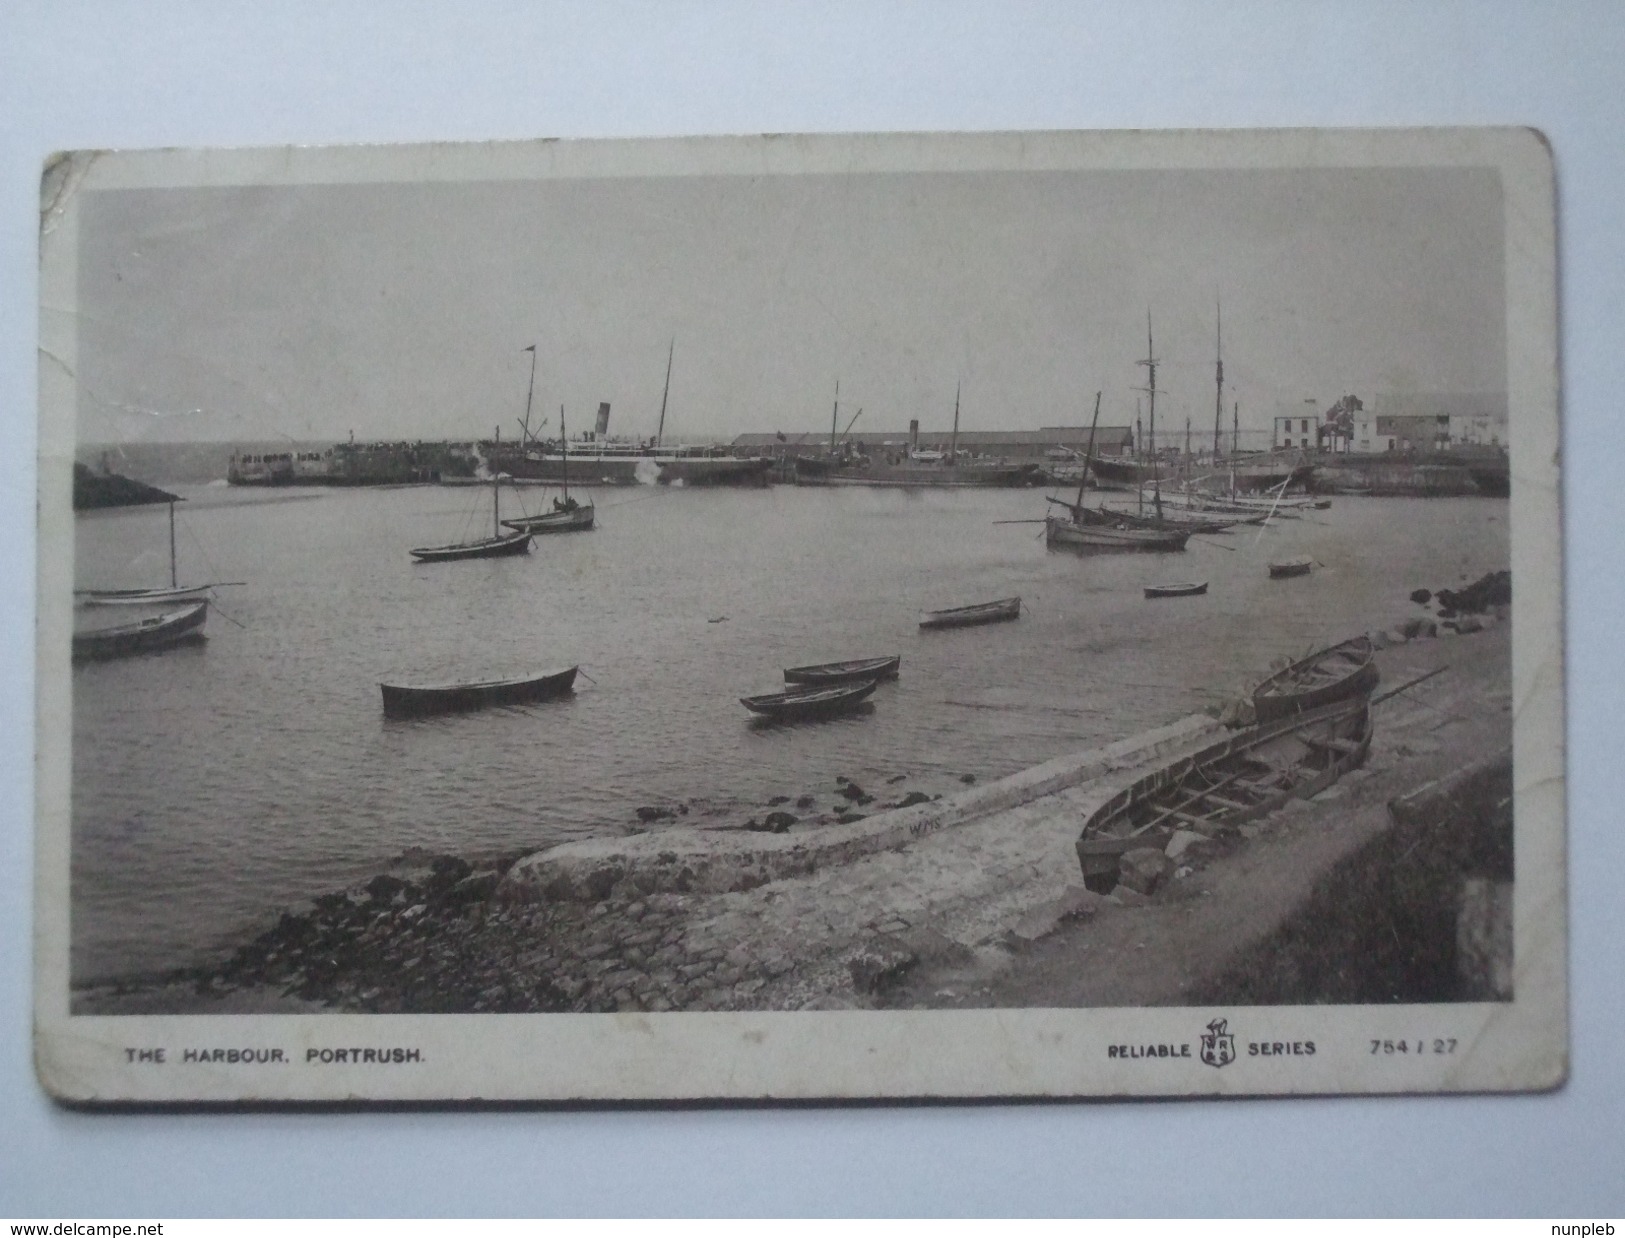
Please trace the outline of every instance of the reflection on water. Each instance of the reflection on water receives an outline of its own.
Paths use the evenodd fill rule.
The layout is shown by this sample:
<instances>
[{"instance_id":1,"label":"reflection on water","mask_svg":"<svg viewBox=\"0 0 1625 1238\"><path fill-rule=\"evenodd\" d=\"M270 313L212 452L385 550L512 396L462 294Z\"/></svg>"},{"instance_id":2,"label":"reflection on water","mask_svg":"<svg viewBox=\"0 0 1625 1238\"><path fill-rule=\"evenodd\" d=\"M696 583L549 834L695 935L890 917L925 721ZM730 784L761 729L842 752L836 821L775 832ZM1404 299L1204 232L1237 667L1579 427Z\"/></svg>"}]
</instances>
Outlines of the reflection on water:
<instances>
[{"instance_id":1,"label":"reflection on water","mask_svg":"<svg viewBox=\"0 0 1625 1238\"><path fill-rule=\"evenodd\" d=\"M1079 556L1045 551L1038 524L994 524L1043 515L1038 491L722 490L645 489L600 493L596 531L538 539L529 557L414 565L406 549L483 534L490 521L489 493L451 488L261 493L198 486L181 509L180 580L241 580L210 614L206 646L74 669L73 945L76 980L182 964L282 905L361 877L411 846L461 852L525 848L625 830L639 804L697 797L750 804L834 780L930 771L995 777L1062 752L1109 741L1213 703L1260 673L1274 657L1403 617L1411 588L1450 585L1508 563L1506 503L1489 500L1339 499L1333 509L1267 529L1193 539L1184 555ZM753 726L738 697L782 689L783 666L900 652L903 671L860 714L819 724ZM585 673L571 699L409 722L383 720L378 681L488 678L578 662ZM168 581L167 526L151 508L80 516L76 567L79 586L135 587ZM1026 603L1020 622L922 633L917 612L1017 595ZM1323 564L1308 578L1268 580L1265 563L1301 553ZM1202 597L1146 601L1144 584L1206 579Z\"/></svg>"}]
</instances>

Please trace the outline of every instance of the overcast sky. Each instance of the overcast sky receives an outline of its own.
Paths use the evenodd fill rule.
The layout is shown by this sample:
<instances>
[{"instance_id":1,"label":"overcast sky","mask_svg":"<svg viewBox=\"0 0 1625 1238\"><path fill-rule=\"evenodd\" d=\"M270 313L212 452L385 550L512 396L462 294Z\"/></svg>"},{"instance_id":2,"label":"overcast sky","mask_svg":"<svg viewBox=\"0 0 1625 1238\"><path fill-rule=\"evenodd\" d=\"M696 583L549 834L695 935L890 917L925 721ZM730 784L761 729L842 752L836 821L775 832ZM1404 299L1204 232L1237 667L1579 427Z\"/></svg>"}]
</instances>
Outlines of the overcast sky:
<instances>
[{"instance_id":1,"label":"overcast sky","mask_svg":"<svg viewBox=\"0 0 1625 1238\"><path fill-rule=\"evenodd\" d=\"M532 342L538 355L534 422L567 406L571 431L587 426L600 399L613 403L612 432L651 435L658 417L668 346L675 340L667 436L729 436L744 431L827 431L837 378L845 417L863 407L858 429L947 428L960 383L964 429L1087 424L1095 390L1103 390L1102 424L1132 422L1150 311L1160 367L1158 427L1212 433L1215 300L1222 299L1227 401L1240 400L1243 428L1265 426L1281 405L1383 391L1504 391L1505 311L1500 181L1494 170L1098 171L695 177L87 192L80 231L79 437L86 442L461 437L516 434L525 405Z\"/></svg>"}]
</instances>

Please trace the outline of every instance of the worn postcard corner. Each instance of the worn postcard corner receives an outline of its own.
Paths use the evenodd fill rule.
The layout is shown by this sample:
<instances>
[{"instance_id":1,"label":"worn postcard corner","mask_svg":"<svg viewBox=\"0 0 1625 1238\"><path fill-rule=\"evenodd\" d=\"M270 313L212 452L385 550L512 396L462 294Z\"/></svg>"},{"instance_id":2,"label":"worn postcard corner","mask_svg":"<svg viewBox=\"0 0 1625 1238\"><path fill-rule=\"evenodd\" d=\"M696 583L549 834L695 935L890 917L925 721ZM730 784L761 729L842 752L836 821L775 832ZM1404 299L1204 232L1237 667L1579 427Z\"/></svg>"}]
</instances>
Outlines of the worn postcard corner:
<instances>
[{"instance_id":1,"label":"worn postcard corner","mask_svg":"<svg viewBox=\"0 0 1625 1238\"><path fill-rule=\"evenodd\" d=\"M1169 1096L1540 1090L1563 1082L1568 1054L1554 212L1550 151L1533 130L887 135L58 156L43 176L40 411L36 1054L43 1087L69 1103Z\"/></svg>"}]
</instances>

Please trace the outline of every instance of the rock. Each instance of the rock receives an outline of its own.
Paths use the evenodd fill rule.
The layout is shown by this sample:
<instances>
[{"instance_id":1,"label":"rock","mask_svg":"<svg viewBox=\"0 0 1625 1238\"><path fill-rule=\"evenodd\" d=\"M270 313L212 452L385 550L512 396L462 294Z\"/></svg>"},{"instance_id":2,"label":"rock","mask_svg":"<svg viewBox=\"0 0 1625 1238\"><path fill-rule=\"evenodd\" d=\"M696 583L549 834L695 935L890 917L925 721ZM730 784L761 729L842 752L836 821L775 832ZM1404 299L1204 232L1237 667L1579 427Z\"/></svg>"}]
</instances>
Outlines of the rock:
<instances>
[{"instance_id":1,"label":"rock","mask_svg":"<svg viewBox=\"0 0 1625 1238\"><path fill-rule=\"evenodd\" d=\"M1024 942L1036 941L1053 932L1065 922L1092 918L1107 901L1106 897L1095 893L1078 884L1069 887L1062 896L1032 909L1019 918L1009 930L1011 937Z\"/></svg>"},{"instance_id":2,"label":"rock","mask_svg":"<svg viewBox=\"0 0 1625 1238\"><path fill-rule=\"evenodd\" d=\"M439 856L430 865L432 877L444 883L454 884L464 878L472 871L472 867L463 859L453 856Z\"/></svg>"},{"instance_id":3,"label":"rock","mask_svg":"<svg viewBox=\"0 0 1625 1238\"><path fill-rule=\"evenodd\" d=\"M1164 849L1164 853L1168 859L1177 861L1183 858L1197 858L1211 846L1211 840L1206 836L1194 831L1180 829L1175 831Z\"/></svg>"},{"instance_id":4,"label":"rock","mask_svg":"<svg viewBox=\"0 0 1625 1238\"><path fill-rule=\"evenodd\" d=\"M966 785L973 785L977 780L976 774L970 773L966 773L959 776L959 781Z\"/></svg>"},{"instance_id":5,"label":"rock","mask_svg":"<svg viewBox=\"0 0 1625 1238\"><path fill-rule=\"evenodd\" d=\"M1464 615L1456 621L1456 630L1461 634L1475 633L1484 630L1484 622L1473 615Z\"/></svg>"},{"instance_id":6,"label":"rock","mask_svg":"<svg viewBox=\"0 0 1625 1238\"><path fill-rule=\"evenodd\" d=\"M1384 634L1390 647L1406 643L1409 638L1407 634L1399 628L1387 629Z\"/></svg>"},{"instance_id":7,"label":"rock","mask_svg":"<svg viewBox=\"0 0 1625 1238\"><path fill-rule=\"evenodd\" d=\"M1150 895L1163 883L1171 867L1168 859L1160 849L1148 847L1131 849L1122 855L1119 862L1119 884L1142 895Z\"/></svg>"},{"instance_id":8,"label":"rock","mask_svg":"<svg viewBox=\"0 0 1625 1238\"><path fill-rule=\"evenodd\" d=\"M805 810L813 808L816 802L815 797L810 794L804 794L795 799L795 807Z\"/></svg>"},{"instance_id":9,"label":"rock","mask_svg":"<svg viewBox=\"0 0 1625 1238\"><path fill-rule=\"evenodd\" d=\"M782 833L798 822L798 818L792 814L782 811L776 811L766 814L763 823L763 827L772 833Z\"/></svg>"},{"instance_id":10,"label":"rock","mask_svg":"<svg viewBox=\"0 0 1625 1238\"><path fill-rule=\"evenodd\" d=\"M852 801L866 801L870 798L866 794L861 786L849 780L841 785L839 794Z\"/></svg>"},{"instance_id":11,"label":"rock","mask_svg":"<svg viewBox=\"0 0 1625 1238\"><path fill-rule=\"evenodd\" d=\"M674 819L675 813L671 809L658 806L640 806L635 810L637 818L645 824L658 821Z\"/></svg>"},{"instance_id":12,"label":"rock","mask_svg":"<svg viewBox=\"0 0 1625 1238\"><path fill-rule=\"evenodd\" d=\"M1380 630L1374 630L1367 633L1367 638L1375 649L1380 650L1388 648L1390 643L1387 632Z\"/></svg>"},{"instance_id":13,"label":"rock","mask_svg":"<svg viewBox=\"0 0 1625 1238\"><path fill-rule=\"evenodd\" d=\"M1431 619L1425 619L1420 621L1419 627L1413 638L1436 638L1438 634L1438 625L1436 621Z\"/></svg>"},{"instance_id":14,"label":"rock","mask_svg":"<svg viewBox=\"0 0 1625 1238\"><path fill-rule=\"evenodd\" d=\"M1410 595L1410 600L1419 605L1426 605L1433 596L1429 589L1421 588L1413 591Z\"/></svg>"},{"instance_id":15,"label":"rock","mask_svg":"<svg viewBox=\"0 0 1625 1238\"><path fill-rule=\"evenodd\" d=\"M908 775L905 773L901 773L886 779L887 785L893 785L901 782L907 779Z\"/></svg>"},{"instance_id":16,"label":"rock","mask_svg":"<svg viewBox=\"0 0 1625 1238\"><path fill-rule=\"evenodd\" d=\"M1083 884L1069 884L1060 900L1062 918L1066 920L1081 920L1091 918L1109 903L1109 898L1089 890Z\"/></svg>"},{"instance_id":17,"label":"rock","mask_svg":"<svg viewBox=\"0 0 1625 1238\"><path fill-rule=\"evenodd\" d=\"M1407 641L1419 635L1422 627L1422 619L1414 616L1403 620L1397 630Z\"/></svg>"},{"instance_id":18,"label":"rock","mask_svg":"<svg viewBox=\"0 0 1625 1238\"><path fill-rule=\"evenodd\" d=\"M364 888L370 899L378 903L388 903L393 901L396 895L405 891L408 883L400 879L386 874L380 874L367 883Z\"/></svg>"},{"instance_id":19,"label":"rock","mask_svg":"<svg viewBox=\"0 0 1625 1238\"><path fill-rule=\"evenodd\" d=\"M911 791L902 799L896 803L895 808L907 808L917 804L930 802L931 796L918 791Z\"/></svg>"},{"instance_id":20,"label":"rock","mask_svg":"<svg viewBox=\"0 0 1625 1238\"><path fill-rule=\"evenodd\" d=\"M496 871L486 871L466 877L451 887L444 896L444 901L451 906L463 906L488 901L495 892L500 878Z\"/></svg>"},{"instance_id":21,"label":"rock","mask_svg":"<svg viewBox=\"0 0 1625 1238\"><path fill-rule=\"evenodd\" d=\"M847 824L866 819L866 814L845 811L837 812L835 819L838 824Z\"/></svg>"},{"instance_id":22,"label":"rock","mask_svg":"<svg viewBox=\"0 0 1625 1238\"><path fill-rule=\"evenodd\" d=\"M782 795L776 795L769 798L766 802L769 807L774 807L786 803L790 801L790 797Z\"/></svg>"},{"instance_id":23,"label":"rock","mask_svg":"<svg viewBox=\"0 0 1625 1238\"><path fill-rule=\"evenodd\" d=\"M861 994L875 994L895 985L917 961L916 955L911 951L886 943L870 943L846 960L854 988Z\"/></svg>"}]
</instances>

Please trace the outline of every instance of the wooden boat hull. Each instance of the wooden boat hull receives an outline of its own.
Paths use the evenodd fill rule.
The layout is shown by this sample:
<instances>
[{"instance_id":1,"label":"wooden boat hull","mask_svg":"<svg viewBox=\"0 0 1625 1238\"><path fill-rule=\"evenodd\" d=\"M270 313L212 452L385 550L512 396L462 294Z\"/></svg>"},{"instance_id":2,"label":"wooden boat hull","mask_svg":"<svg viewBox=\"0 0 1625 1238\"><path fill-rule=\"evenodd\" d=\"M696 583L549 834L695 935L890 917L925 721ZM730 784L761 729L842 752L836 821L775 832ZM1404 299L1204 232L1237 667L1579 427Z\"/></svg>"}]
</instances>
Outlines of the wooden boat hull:
<instances>
[{"instance_id":1,"label":"wooden boat hull","mask_svg":"<svg viewBox=\"0 0 1625 1238\"><path fill-rule=\"evenodd\" d=\"M501 557L529 553L532 534L527 531L517 531L507 535L485 539L477 542L439 547L411 549L410 553L417 562L435 562L468 559Z\"/></svg>"},{"instance_id":2,"label":"wooden boat hull","mask_svg":"<svg viewBox=\"0 0 1625 1238\"><path fill-rule=\"evenodd\" d=\"M195 602L205 600L213 588L209 585L190 587L120 590L100 590L84 591L77 594L77 601L82 605L95 607L118 606L148 606Z\"/></svg>"},{"instance_id":3,"label":"wooden boat hull","mask_svg":"<svg viewBox=\"0 0 1625 1238\"><path fill-rule=\"evenodd\" d=\"M986 624L1019 619L1021 601L1018 596L989 603L922 613L918 626L923 629L941 629Z\"/></svg>"},{"instance_id":4,"label":"wooden boat hull","mask_svg":"<svg viewBox=\"0 0 1625 1238\"><path fill-rule=\"evenodd\" d=\"M741 704L757 715L780 721L799 721L833 717L853 709L875 691L880 680L872 679L857 683L814 687L752 697L740 698Z\"/></svg>"},{"instance_id":5,"label":"wooden boat hull","mask_svg":"<svg viewBox=\"0 0 1625 1238\"><path fill-rule=\"evenodd\" d=\"M1158 768L1127 785L1086 819L1076 847L1086 886L1105 893L1117 883L1121 856L1133 849L1165 847L1176 828L1220 838L1293 798L1311 798L1366 761L1373 728L1368 700L1362 698L1240 730Z\"/></svg>"},{"instance_id":6,"label":"wooden boat hull","mask_svg":"<svg viewBox=\"0 0 1625 1238\"><path fill-rule=\"evenodd\" d=\"M786 668L783 673L787 683L818 685L890 679L898 676L900 665L900 654L886 657Z\"/></svg>"},{"instance_id":7,"label":"wooden boat hull","mask_svg":"<svg viewBox=\"0 0 1625 1238\"><path fill-rule=\"evenodd\" d=\"M1277 563L1270 563L1268 567L1269 576L1274 579L1291 578L1310 574L1313 566L1313 561L1308 559L1298 559Z\"/></svg>"},{"instance_id":8,"label":"wooden boat hull","mask_svg":"<svg viewBox=\"0 0 1625 1238\"><path fill-rule=\"evenodd\" d=\"M1221 519L1211 514L1164 505L1163 517L1102 507L1091 507L1065 502L1052 497L1049 501L1071 513L1073 523L1088 526L1146 529L1189 534L1224 532L1240 521L1236 519Z\"/></svg>"},{"instance_id":9,"label":"wooden boat hull","mask_svg":"<svg viewBox=\"0 0 1625 1238\"><path fill-rule=\"evenodd\" d=\"M595 516L594 508L590 503L567 511L555 511L518 519L501 521L503 526L515 531L538 535L588 530L593 527Z\"/></svg>"},{"instance_id":10,"label":"wooden boat hull","mask_svg":"<svg viewBox=\"0 0 1625 1238\"><path fill-rule=\"evenodd\" d=\"M72 638L72 657L75 662L115 659L168 648L184 643L202 639L208 604L201 601L179 611L167 612L133 623L75 633Z\"/></svg>"},{"instance_id":11,"label":"wooden boat hull","mask_svg":"<svg viewBox=\"0 0 1625 1238\"><path fill-rule=\"evenodd\" d=\"M1358 637L1313 653L1265 679L1254 688L1252 697L1256 718L1260 723L1301 714L1349 697L1370 695L1380 681L1380 673L1374 660L1375 650L1368 638Z\"/></svg>"},{"instance_id":12,"label":"wooden boat hull","mask_svg":"<svg viewBox=\"0 0 1625 1238\"><path fill-rule=\"evenodd\" d=\"M561 697L572 692L578 668L572 667L500 680L436 685L419 685L380 683L385 716L394 718L419 717L472 710L494 706L525 704Z\"/></svg>"},{"instance_id":13,"label":"wooden boat hull","mask_svg":"<svg viewBox=\"0 0 1625 1238\"><path fill-rule=\"evenodd\" d=\"M1051 517L1046 520L1045 536L1047 546L1090 552L1175 552L1184 550L1190 534L1188 530L1176 530L1083 525Z\"/></svg>"},{"instance_id":14,"label":"wooden boat hull","mask_svg":"<svg viewBox=\"0 0 1625 1238\"><path fill-rule=\"evenodd\" d=\"M1201 582L1186 582L1144 586L1144 595L1147 599L1195 596L1206 594L1209 582Z\"/></svg>"}]
</instances>

